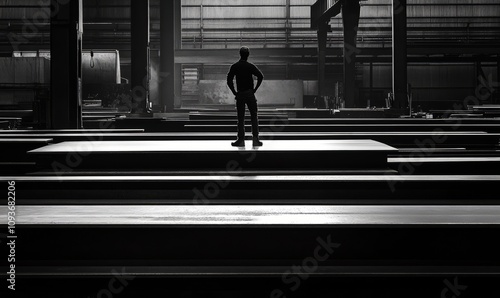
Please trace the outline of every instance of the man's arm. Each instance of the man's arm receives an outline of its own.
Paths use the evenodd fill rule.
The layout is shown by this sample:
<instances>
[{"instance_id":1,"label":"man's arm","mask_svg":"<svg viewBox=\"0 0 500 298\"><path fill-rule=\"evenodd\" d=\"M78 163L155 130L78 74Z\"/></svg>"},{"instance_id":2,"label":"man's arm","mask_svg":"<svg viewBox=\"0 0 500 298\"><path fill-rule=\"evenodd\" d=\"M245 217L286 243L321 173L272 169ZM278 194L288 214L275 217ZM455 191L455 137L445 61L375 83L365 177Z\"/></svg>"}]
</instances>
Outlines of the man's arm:
<instances>
[{"instance_id":1,"label":"man's arm","mask_svg":"<svg viewBox=\"0 0 500 298\"><path fill-rule=\"evenodd\" d=\"M235 73L234 75L233 65L230 69L230 70L227 75L227 84L230 89L235 97L237 93L234 87L234 79Z\"/></svg>"},{"instance_id":2,"label":"man's arm","mask_svg":"<svg viewBox=\"0 0 500 298\"><path fill-rule=\"evenodd\" d=\"M257 91L261 85L264 77L261 71L255 66L254 65L254 69L253 76L254 74L257 78L257 84L254 90L254 93L257 92Z\"/></svg>"}]
</instances>

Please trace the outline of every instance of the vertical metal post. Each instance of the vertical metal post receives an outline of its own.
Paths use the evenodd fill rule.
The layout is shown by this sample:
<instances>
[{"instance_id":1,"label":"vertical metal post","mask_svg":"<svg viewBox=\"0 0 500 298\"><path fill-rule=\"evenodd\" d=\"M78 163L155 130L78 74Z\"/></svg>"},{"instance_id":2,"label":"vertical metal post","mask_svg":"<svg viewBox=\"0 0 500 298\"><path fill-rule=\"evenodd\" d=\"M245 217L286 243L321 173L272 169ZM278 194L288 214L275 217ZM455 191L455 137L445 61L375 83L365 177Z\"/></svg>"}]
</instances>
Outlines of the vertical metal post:
<instances>
[{"instance_id":1,"label":"vertical metal post","mask_svg":"<svg viewBox=\"0 0 500 298\"><path fill-rule=\"evenodd\" d=\"M131 58L131 70L132 68L131 83L132 94L133 100L132 113L139 114L148 113L150 74L150 13L149 0L131 0ZM169 1L161 1L164 2L171 2Z\"/></svg>"},{"instance_id":2,"label":"vertical metal post","mask_svg":"<svg viewBox=\"0 0 500 298\"><path fill-rule=\"evenodd\" d=\"M495 84L495 86L492 86L496 88L495 90L496 94L496 99L495 103L497 104L500 103L500 55L497 55L497 78Z\"/></svg>"},{"instance_id":3,"label":"vertical metal post","mask_svg":"<svg viewBox=\"0 0 500 298\"><path fill-rule=\"evenodd\" d=\"M370 81L370 86L369 99L371 104L373 104L374 95L373 92L373 62L371 62L369 63Z\"/></svg>"},{"instance_id":4,"label":"vertical metal post","mask_svg":"<svg viewBox=\"0 0 500 298\"><path fill-rule=\"evenodd\" d=\"M358 51L357 46L357 36L360 14L360 6L358 1L347 0L343 3L342 8L343 29L344 35L344 55L343 59L344 67L344 89L345 103L346 107L355 107L360 105L356 103L356 98L357 92L355 83L356 77L356 56Z\"/></svg>"},{"instance_id":5,"label":"vertical metal post","mask_svg":"<svg viewBox=\"0 0 500 298\"><path fill-rule=\"evenodd\" d=\"M51 16L51 35L50 39L51 51L51 89L50 114L50 128L55 129L78 129L83 127L82 118L82 93L81 89L82 79L82 46L83 24L83 11L82 0L71 0L65 1L51 0L51 11L58 11L58 13Z\"/></svg>"},{"instance_id":6,"label":"vertical metal post","mask_svg":"<svg viewBox=\"0 0 500 298\"><path fill-rule=\"evenodd\" d=\"M393 108L404 110L408 108L407 81L407 9L406 0L393 0L392 7L392 77L394 100L394 104Z\"/></svg>"},{"instance_id":7,"label":"vertical metal post","mask_svg":"<svg viewBox=\"0 0 500 298\"><path fill-rule=\"evenodd\" d=\"M175 2L180 2L179 0L171 1L160 1L160 14L161 18L160 23L160 47L161 51L160 60L160 72L162 76L160 82L161 98L163 106L166 112L173 112L175 107L175 79L176 75L175 58L175 52L176 44L179 44L179 41L176 41L175 26L176 21L175 14Z\"/></svg>"},{"instance_id":8,"label":"vertical metal post","mask_svg":"<svg viewBox=\"0 0 500 298\"><path fill-rule=\"evenodd\" d=\"M204 48L203 47L204 39L204 9L203 0L201 0L200 9L200 49Z\"/></svg>"},{"instance_id":9,"label":"vertical metal post","mask_svg":"<svg viewBox=\"0 0 500 298\"><path fill-rule=\"evenodd\" d=\"M290 0L286 0L286 8L285 6L286 12L285 31L286 45L287 49L290 45L290 36L291 30L290 26L291 26L290 22L291 14L291 9Z\"/></svg>"},{"instance_id":10,"label":"vertical metal post","mask_svg":"<svg viewBox=\"0 0 500 298\"><path fill-rule=\"evenodd\" d=\"M326 96L326 58L327 38L327 34L329 30L329 23L323 23L319 24L317 33L318 37L318 96Z\"/></svg>"},{"instance_id":11,"label":"vertical metal post","mask_svg":"<svg viewBox=\"0 0 500 298\"><path fill-rule=\"evenodd\" d=\"M173 0L175 7L175 13L174 11L175 17L175 50L179 50L182 49L182 5L181 0ZM175 84L174 89L175 97L174 102L174 106L179 109L182 105L182 64L177 63L175 66L174 80Z\"/></svg>"}]
</instances>

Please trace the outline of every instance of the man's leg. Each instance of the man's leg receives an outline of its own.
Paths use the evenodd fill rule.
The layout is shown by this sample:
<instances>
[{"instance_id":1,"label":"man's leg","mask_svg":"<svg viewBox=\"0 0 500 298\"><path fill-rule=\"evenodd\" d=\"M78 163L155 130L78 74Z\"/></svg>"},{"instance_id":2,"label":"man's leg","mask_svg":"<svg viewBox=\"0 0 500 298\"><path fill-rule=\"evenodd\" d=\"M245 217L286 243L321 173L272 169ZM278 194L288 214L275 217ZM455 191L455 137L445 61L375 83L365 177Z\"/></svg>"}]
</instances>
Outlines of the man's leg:
<instances>
[{"instance_id":1,"label":"man's leg","mask_svg":"<svg viewBox=\"0 0 500 298\"><path fill-rule=\"evenodd\" d=\"M253 97L247 100L247 103L251 116L252 125L253 143L254 146L262 146L262 142L260 142L259 137L259 131L258 114L258 110L257 101L254 95Z\"/></svg>"},{"instance_id":2,"label":"man's leg","mask_svg":"<svg viewBox=\"0 0 500 298\"><path fill-rule=\"evenodd\" d=\"M240 139L244 139L245 135L245 100L241 99L237 99L237 111L238 125L237 123L238 129L238 138Z\"/></svg>"},{"instance_id":3,"label":"man's leg","mask_svg":"<svg viewBox=\"0 0 500 298\"><path fill-rule=\"evenodd\" d=\"M231 145L237 147L244 146L245 130L245 101L242 99L238 99L236 100L237 112L237 116L238 120L237 127L238 132L237 134L238 138L235 142L231 143Z\"/></svg>"},{"instance_id":4,"label":"man's leg","mask_svg":"<svg viewBox=\"0 0 500 298\"><path fill-rule=\"evenodd\" d=\"M254 97L247 100L247 105L250 112L252 124L252 133L254 137L258 137L259 135L258 113L258 111L257 102L255 98L256 97Z\"/></svg>"}]
</instances>

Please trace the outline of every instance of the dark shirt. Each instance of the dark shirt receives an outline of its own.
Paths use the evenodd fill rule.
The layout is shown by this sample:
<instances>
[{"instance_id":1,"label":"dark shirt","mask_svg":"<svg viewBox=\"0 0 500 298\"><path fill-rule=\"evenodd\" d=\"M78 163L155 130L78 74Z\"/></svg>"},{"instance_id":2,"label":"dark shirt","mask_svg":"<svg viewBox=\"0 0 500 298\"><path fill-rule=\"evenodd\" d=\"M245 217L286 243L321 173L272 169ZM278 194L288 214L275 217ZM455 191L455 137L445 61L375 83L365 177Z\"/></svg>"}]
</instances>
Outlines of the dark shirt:
<instances>
[{"instance_id":1,"label":"dark shirt","mask_svg":"<svg viewBox=\"0 0 500 298\"><path fill-rule=\"evenodd\" d=\"M233 93L236 93L233 80L236 75L236 79L237 87L238 92L250 90L256 91L260 85L264 77L261 71L253 64L245 60L241 60L236 63L232 65L228 74L227 75L227 84ZM256 76L258 80L257 86L254 90L254 80L253 76Z\"/></svg>"}]
</instances>

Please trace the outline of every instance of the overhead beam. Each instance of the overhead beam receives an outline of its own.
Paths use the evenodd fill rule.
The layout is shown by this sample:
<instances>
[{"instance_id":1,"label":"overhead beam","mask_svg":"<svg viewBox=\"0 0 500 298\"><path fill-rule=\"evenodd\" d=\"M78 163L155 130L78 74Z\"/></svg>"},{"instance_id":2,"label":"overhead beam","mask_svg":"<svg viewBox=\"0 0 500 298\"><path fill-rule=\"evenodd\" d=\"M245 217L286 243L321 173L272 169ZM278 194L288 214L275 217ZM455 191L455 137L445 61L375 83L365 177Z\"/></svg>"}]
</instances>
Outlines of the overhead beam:
<instances>
[{"instance_id":1,"label":"overhead beam","mask_svg":"<svg viewBox=\"0 0 500 298\"><path fill-rule=\"evenodd\" d=\"M82 46L83 24L83 9L82 0L71 0L65 1L55 0L51 0L51 11L59 11L51 16L51 35L50 39L51 57L51 92L49 126L53 129L78 129L82 128L82 94L81 90L82 82Z\"/></svg>"},{"instance_id":2,"label":"overhead beam","mask_svg":"<svg viewBox=\"0 0 500 298\"><path fill-rule=\"evenodd\" d=\"M266 49L252 49L252 60L256 63L282 63L318 63L318 48L302 48L276 49L268 48ZM175 64L231 64L238 59L238 53L231 49L182 49L175 52ZM441 62L445 63L458 62L474 62L479 60L485 62L497 62L497 55L461 56L456 55L448 56L428 56L431 50L418 47L420 48L408 48L408 62ZM358 63L374 62L392 62L392 48L359 48L363 51L356 55L356 59ZM342 62L343 48L337 48L327 47L326 52L327 63Z\"/></svg>"},{"instance_id":3,"label":"overhead beam","mask_svg":"<svg viewBox=\"0 0 500 298\"><path fill-rule=\"evenodd\" d=\"M340 14L342 6L343 1L339 0L317 0L311 7L311 29L318 29L321 24L328 23L330 19Z\"/></svg>"},{"instance_id":4,"label":"overhead beam","mask_svg":"<svg viewBox=\"0 0 500 298\"><path fill-rule=\"evenodd\" d=\"M466 58L470 56L482 55L486 57L490 56L496 59L499 47L491 44L456 44L452 45L446 44L439 44L427 45L407 43L407 52L408 56L423 55L423 56L432 55L449 55ZM317 57L317 47L311 46L312 47L288 48L252 48L252 57L261 56L304 56ZM194 49L184 48L176 51L176 57L199 56L225 56L229 55L238 58L238 54L234 50L222 49ZM361 51L356 57L367 56L392 56L392 47L358 47ZM87 48L93 48L118 50L125 54L130 52L130 44L108 43L91 44L86 42ZM41 48L37 45L27 44L19 45L19 50L26 51L49 50L49 48ZM329 47L327 50L327 56L333 56L342 55L342 48ZM0 47L0 51L7 52L11 55L12 50L11 46L4 48Z\"/></svg>"},{"instance_id":5,"label":"overhead beam","mask_svg":"<svg viewBox=\"0 0 500 298\"><path fill-rule=\"evenodd\" d=\"M486 62L492 62L496 63L497 58L493 57L483 58L485 57L408 57L408 63L472 63L479 61ZM258 64L277 64L281 65L292 64L304 64L317 65L318 61L318 57L253 57L252 61ZM218 56L186 56L184 57L175 57L176 64L193 64L216 65L229 65L235 60L232 60ZM368 63L377 63L392 64L392 57L357 57L356 61L361 64ZM327 55L326 65L343 64L343 57L333 56Z\"/></svg>"}]
</instances>

